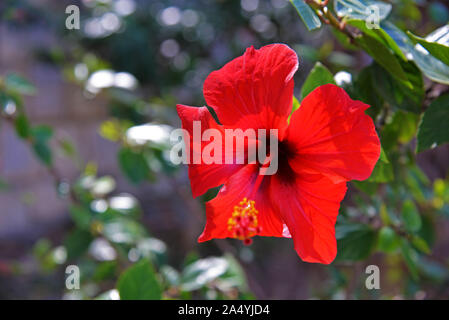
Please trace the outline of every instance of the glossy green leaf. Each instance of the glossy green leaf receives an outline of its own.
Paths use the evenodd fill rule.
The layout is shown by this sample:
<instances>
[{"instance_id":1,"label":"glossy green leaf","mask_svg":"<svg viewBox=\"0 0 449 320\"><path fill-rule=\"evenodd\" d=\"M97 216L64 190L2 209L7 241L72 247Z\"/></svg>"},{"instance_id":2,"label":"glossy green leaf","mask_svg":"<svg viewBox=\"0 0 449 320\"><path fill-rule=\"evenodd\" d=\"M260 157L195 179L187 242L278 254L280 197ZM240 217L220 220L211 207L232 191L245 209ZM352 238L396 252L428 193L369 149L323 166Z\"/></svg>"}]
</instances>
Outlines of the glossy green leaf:
<instances>
[{"instance_id":1,"label":"glossy green leaf","mask_svg":"<svg viewBox=\"0 0 449 320\"><path fill-rule=\"evenodd\" d=\"M425 50L417 48L409 37L404 32L388 21L382 21L381 26L396 42L407 57L415 62L418 67L427 77L436 82L445 84L449 84L449 66L426 52Z\"/></svg>"},{"instance_id":2,"label":"glossy green leaf","mask_svg":"<svg viewBox=\"0 0 449 320\"><path fill-rule=\"evenodd\" d=\"M237 288L241 291L246 291L248 288L245 272L239 262L230 254L226 254L224 257L228 264L228 268L226 272L217 279L217 285L221 291L227 291L233 288Z\"/></svg>"},{"instance_id":3,"label":"glossy green leaf","mask_svg":"<svg viewBox=\"0 0 449 320\"><path fill-rule=\"evenodd\" d=\"M188 265L184 270L181 277L181 288L186 291L191 291L199 289L208 283L214 280L225 273L228 269L229 265L228 261L224 258L220 257L211 257L209 258L201 259L194 262Z\"/></svg>"},{"instance_id":4,"label":"glossy green leaf","mask_svg":"<svg viewBox=\"0 0 449 320\"><path fill-rule=\"evenodd\" d=\"M424 114L418 128L417 141L418 139L417 148L418 152L449 142L449 128L448 124L449 114L449 94L445 94L434 100Z\"/></svg>"},{"instance_id":5,"label":"glossy green leaf","mask_svg":"<svg viewBox=\"0 0 449 320\"><path fill-rule=\"evenodd\" d=\"M410 32L407 33L413 40L421 45L432 55L444 63L449 66L449 24L436 30L430 34L424 39L415 35Z\"/></svg>"},{"instance_id":6,"label":"glossy green leaf","mask_svg":"<svg viewBox=\"0 0 449 320\"><path fill-rule=\"evenodd\" d=\"M341 223L336 225L336 234L338 251L336 260L341 261L353 261L362 260L368 257L373 251L376 245L377 237L375 230L364 224L357 224Z\"/></svg>"},{"instance_id":7,"label":"glossy green leaf","mask_svg":"<svg viewBox=\"0 0 449 320\"><path fill-rule=\"evenodd\" d=\"M110 241L115 243L132 244L137 243L141 239L147 235L147 234L143 226L137 222L131 219L121 218L115 218L104 223L102 231L103 236Z\"/></svg>"},{"instance_id":8,"label":"glossy green leaf","mask_svg":"<svg viewBox=\"0 0 449 320\"><path fill-rule=\"evenodd\" d=\"M392 50L392 52L398 56L404 61L408 60L398 45L390 35L386 31L381 28L368 28L366 22L361 20L348 20L346 23L353 26L357 28L367 35L371 36L380 42L384 44L384 46Z\"/></svg>"},{"instance_id":9,"label":"glossy green leaf","mask_svg":"<svg viewBox=\"0 0 449 320\"><path fill-rule=\"evenodd\" d=\"M160 300L162 297L162 290L152 266L147 259L143 259L124 271L118 280L117 285L121 300Z\"/></svg>"},{"instance_id":10,"label":"glossy green leaf","mask_svg":"<svg viewBox=\"0 0 449 320\"><path fill-rule=\"evenodd\" d=\"M412 87L412 85L408 79L406 74L398 60L397 56L378 39L367 34L363 34L362 36L356 38L356 41L360 46L363 49L380 65L394 77L398 80L403 82L407 87Z\"/></svg>"},{"instance_id":11,"label":"glossy green leaf","mask_svg":"<svg viewBox=\"0 0 449 320\"><path fill-rule=\"evenodd\" d=\"M391 4L380 1L366 0L334 0L334 8L338 16L343 17L349 17L354 19L358 19L366 21L371 21L371 23L375 23L378 15L379 20L385 19L389 14L392 8Z\"/></svg>"},{"instance_id":12,"label":"glossy green leaf","mask_svg":"<svg viewBox=\"0 0 449 320\"><path fill-rule=\"evenodd\" d=\"M411 62L400 61L401 66L405 73L408 80L408 85L396 80L393 76L378 64L374 63L362 70L361 74L356 80L355 84L362 101L365 97L367 103L371 103L381 111L386 101L391 107L417 113L421 110L423 100L425 94L423 82L421 73L417 67Z\"/></svg>"},{"instance_id":13,"label":"glossy green leaf","mask_svg":"<svg viewBox=\"0 0 449 320\"><path fill-rule=\"evenodd\" d=\"M311 92L318 87L322 85L330 83L335 84L334 78L331 72L323 65L319 62L317 62L310 72L305 81L302 87L301 92L301 99L303 99Z\"/></svg>"},{"instance_id":14,"label":"glossy green leaf","mask_svg":"<svg viewBox=\"0 0 449 320\"><path fill-rule=\"evenodd\" d=\"M307 5L303 0L290 0L290 1L296 9L302 20L306 26L309 31L316 29L321 27L321 21L312 9L312 8Z\"/></svg>"}]
</instances>

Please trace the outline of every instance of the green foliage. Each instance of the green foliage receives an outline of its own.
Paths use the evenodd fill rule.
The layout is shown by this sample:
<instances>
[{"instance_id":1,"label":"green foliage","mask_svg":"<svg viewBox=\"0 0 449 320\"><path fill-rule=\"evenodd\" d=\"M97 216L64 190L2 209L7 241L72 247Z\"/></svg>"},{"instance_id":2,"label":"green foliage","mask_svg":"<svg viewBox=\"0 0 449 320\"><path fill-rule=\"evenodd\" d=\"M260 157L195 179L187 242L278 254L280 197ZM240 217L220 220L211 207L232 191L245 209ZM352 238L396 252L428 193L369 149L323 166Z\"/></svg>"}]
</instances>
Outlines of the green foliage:
<instances>
[{"instance_id":1,"label":"green foliage","mask_svg":"<svg viewBox=\"0 0 449 320\"><path fill-rule=\"evenodd\" d=\"M405 84L406 86L411 87L411 85L404 70L396 57L393 52L388 49L385 45L373 36L366 34L362 34L364 35L356 39L357 44L363 49L380 65L386 70L395 78Z\"/></svg>"},{"instance_id":2,"label":"green foliage","mask_svg":"<svg viewBox=\"0 0 449 320\"><path fill-rule=\"evenodd\" d=\"M384 252L389 253L395 252L400 246L400 239L396 233L391 227L385 226L379 231L378 240L378 249Z\"/></svg>"},{"instance_id":3,"label":"green foliage","mask_svg":"<svg viewBox=\"0 0 449 320\"><path fill-rule=\"evenodd\" d=\"M118 280L117 286L121 300L158 300L162 298L162 290L153 268L148 259L143 259L125 271Z\"/></svg>"},{"instance_id":4,"label":"green foliage","mask_svg":"<svg viewBox=\"0 0 449 320\"><path fill-rule=\"evenodd\" d=\"M378 11L380 21L381 20L385 19L389 14L392 8L391 4L380 1L366 0L334 0L334 8L338 16L342 16L361 20L370 21L374 6Z\"/></svg>"},{"instance_id":5,"label":"green foliage","mask_svg":"<svg viewBox=\"0 0 449 320\"><path fill-rule=\"evenodd\" d=\"M436 30L429 35L425 39L412 34L412 33L408 32L413 41L418 43L422 45L430 54L444 63L449 66L449 25L440 28Z\"/></svg>"},{"instance_id":6,"label":"green foliage","mask_svg":"<svg viewBox=\"0 0 449 320\"><path fill-rule=\"evenodd\" d=\"M418 136L417 151L420 152L424 150L441 144L449 141L449 128L447 125L447 120L449 117L449 94L445 94L434 100L424 114L419 125Z\"/></svg>"},{"instance_id":7,"label":"green foliage","mask_svg":"<svg viewBox=\"0 0 449 320\"><path fill-rule=\"evenodd\" d=\"M304 1L305 0L290 0L290 1L296 9L302 20L308 29L310 31L321 27L321 22L317 15L315 13Z\"/></svg>"},{"instance_id":8,"label":"green foliage","mask_svg":"<svg viewBox=\"0 0 449 320\"><path fill-rule=\"evenodd\" d=\"M428 290L429 284L443 286L448 280L447 262L435 258L432 250L436 241L436 226L449 217L449 180L443 176L431 183L416 164L416 153L449 142L449 132L445 126L448 118L449 96L445 85L449 85L448 25L438 28L433 21L446 24L447 9L433 2L425 11L422 2L406 1L387 2L368 0L336 0L332 2L291 0L292 7L274 11L266 1L253 12L243 10L238 1L205 2L197 1L187 6L198 14L197 25L190 27L183 25L167 26L159 21L160 15L150 4L139 3L137 13L119 17L122 24L120 31L96 37L73 32L69 40L76 49L67 56L57 47L44 54L48 62L60 64L66 77L92 96L100 92L89 91L89 79L96 71L117 70L129 72L144 90L118 88L114 85L101 89L110 117L97 129L102 137L118 145L117 162L122 174L133 184L154 183L160 175L169 180L177 168L166 158L170 146L166 134L174 125L176 97L179 92L200 105L201 82L208 73L241 52L247 44L241 35L248 33L256 47L269 42L286 42L297 50L305 65L315 63L299 91L302 100L319 85L336 82L332 72L347 71L353 78L340 84L350 96L372 106L366 112L374 120L382 145L381 156L368 180L350 182L348 196L342 204L336 227L338 254L335 262L329 269L330 277L323 298L340 298L343 291L357 298L367 297L362 284L350 285L357 261L367 262L374 253L387 269L386 279L393 287L404 283L404 297L413 297L417 290ZM216 252L170 252L166 243L150 234L154 222L150 219L141 220L142 210L138 200L129 194L117 196L115 177L96 175L104 169L89 163L76 181L69 184L58 177L53 157L62 154L74 160L81 171L84 165L71 141L61 139L51 127L44 125L35 126L28 117L23 95L36 94L36 88L22 76L12 73L0 77L0 125L11 124L16 134L57 179L58 195L67 200L72 226L59 244L42 238L34 247L33 255L45 276L69 263L80 265L82 288L75 297L87 299L253 299L242 264L227 252L218 257ZM328 24L344 50L332 39L323 40L319 49L304 33L295 38L300 30L291 18L297 18L295 8L309 31ZM99 19L98 14L114 10L109 3L94 2L85 11L86 19ZM265 16L275 36L255 30L254 13ZM176 41L179 50L173 58L162 55L161 44L168 39ZM381 21L379 28L369 28L371 4L378 7ZM421 26L425 20L425 30L437 29L424 38L415 35L424 34L414 26ZM131 133L143 129L160 134L147 134L144 139ZM0 179L0 190L7 192L10 183ZM299 100L293 97L292 112L300 108ZM154 8L167 6L161 1L154 1ZM257 255L251 264L258 265L261 257ZM263 252L264 260L271 249L267 246ZM187 7L179 9L183 18L186 13ZM215 38L224 46L217 50ZM370 56L373 62L366 65L366 55ZM172 201L182 201L176 192ZM86 69L83 77L76 68ZM391 298L381 293L380 298Z\"/></svg>"},{"instance_id":9,"label":"green foliage","mask_svg":"<svg viewBox=\"0 0 449 320\"><path fill-rule=\"evenodd\" d=\"M394 176L393 167L391 163L389 161L384 150L382 148L381 150L381 154L379 160L376 164L375 168L374 168L372 173L367 182L387 182L393 180Z\"/></svg>"},{"instance_id":10,"label":"green foliage","mask_svg":"<svg viewBox=\"0 0 449 320\"><path fill-rule=\"evenodd\" d=\"M336 226L336 233L338 252L336 260L339 261L354 261L366 259L374 250L376 244L377 238L376 232L370 226L363 224L341 223Z\"/></svg>"},{"instance_id":11,"label":"green foliage","mask_svg":"<svg viewBox=\"0 0 449 320\"><path fill-rule=\"evenodd\" d=\"M412 40L400 29L390 22L385 21L380 25L396 42L403 52L411 56L418 67L427 77L436 82L445 84L449 84L449 66L445 64L433 56L424 52L418 48L416 48Z\"/></svg>"},{"instance_id":12,"label":"green foliage","mask_svg":"<svg viewBox=\"0 0 449 320\"><path fill-rule=\"evenodd\" d=\"M134 151L128 148L122 148L118 154L118 158L121 169L131 182L135 183L139 183L149 178L150 173L150 169L148 165L147 161L143 152L139 151Z\"/></svg>"},{"instance_id":13,"label":"green foliage","mask_svg":"<svg viewBox=\"0 0 449 320\"><path fill-rule=\"evenodd\" d=\"M319 62L317 62L310 72L302 87L301 92L301 98L303 99L311 92L316 88L322 85L330 83L335 84L334 78L331 72L323 65Z\"/></svg>"},{"instance_id":14,"label":"green foliage","mask_svg":"<svg viewBox=\"0 0 449 320\"><path fill-rule=\"evenodd\" d=\"M5 85L7 90L10 90L16 93L26 95L32 95L36 93L36 89L35 88L28 80L18 74L12 73L6 76L4 80Z\"/></svg>"},{"instance_id":15,"label":"green foliage","mask_svg":"<svg viewBox=\"0 0 449 320\"><path fill-rule=\"evenodd\" d=\"M406 230L413 232L419 231L421 227L421 218L414 203L410 200L406 200L403 204L402 213L402 219Z\"/></svg>"},{"instance_id":16,"label":"green foliage","mask_svg":"<svg viewBox=\"0 0 449 320\"><path fill-rule=\"evenodd\" d=\"M30 131L31 131L29 122L27 117L23 114L20 114L16 117L15 122L15 126L17 135L21 138L24 139L28 138L30 135Z\"/></svg>"}]
</instances>

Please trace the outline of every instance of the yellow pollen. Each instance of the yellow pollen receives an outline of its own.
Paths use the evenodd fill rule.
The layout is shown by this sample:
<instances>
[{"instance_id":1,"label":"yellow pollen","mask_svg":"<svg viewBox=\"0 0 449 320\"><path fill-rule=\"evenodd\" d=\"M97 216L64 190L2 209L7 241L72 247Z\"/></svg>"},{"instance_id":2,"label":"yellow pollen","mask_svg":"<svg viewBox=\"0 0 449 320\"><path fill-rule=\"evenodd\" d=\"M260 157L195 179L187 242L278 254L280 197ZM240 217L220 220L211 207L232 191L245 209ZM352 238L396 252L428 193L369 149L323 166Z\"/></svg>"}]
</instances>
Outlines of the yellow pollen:
<instances>
[{"instance_id":1,"label":"yellow pollen","mask_svg":"<svg viewBox=\"0 0 449 320\"><path fill-rule=\"evenodd\" d=\"M255 201L249 200L245 197L239 204L240 205L235 206L230 219L228 221L228 229L232 234L234 238L244 241L244 244L248 245L252 243L251 237L255 236L261 232L261 227L258 226L258 211L255 207Z\"/></svg>"}]
</instances>

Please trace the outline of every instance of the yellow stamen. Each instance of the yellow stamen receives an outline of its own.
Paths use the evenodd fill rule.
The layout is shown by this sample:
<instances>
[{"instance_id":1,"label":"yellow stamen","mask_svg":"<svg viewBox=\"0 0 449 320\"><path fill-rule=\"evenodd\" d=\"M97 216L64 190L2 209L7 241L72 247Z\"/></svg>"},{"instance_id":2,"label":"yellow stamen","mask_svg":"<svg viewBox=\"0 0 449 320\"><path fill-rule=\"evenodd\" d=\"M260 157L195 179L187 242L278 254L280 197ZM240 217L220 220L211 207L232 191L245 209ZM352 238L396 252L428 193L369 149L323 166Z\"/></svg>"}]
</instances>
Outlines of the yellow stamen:
<instances>
[{"instance_id":1,"label":"yellow stamen","mask_svg":"<svg viewBox=\"0 0 449 320\"><path fill-rule=\"evenodd\" d=\"M255 207L255 200L249 200L245 197L239 204L240 205L235 206L231 217L228 221L228 230L232 232L233 237L243 241L247 246L253 242L250 238L260 233L262 228L258 226L258 211Z\"/></svg>"}]
</instances>

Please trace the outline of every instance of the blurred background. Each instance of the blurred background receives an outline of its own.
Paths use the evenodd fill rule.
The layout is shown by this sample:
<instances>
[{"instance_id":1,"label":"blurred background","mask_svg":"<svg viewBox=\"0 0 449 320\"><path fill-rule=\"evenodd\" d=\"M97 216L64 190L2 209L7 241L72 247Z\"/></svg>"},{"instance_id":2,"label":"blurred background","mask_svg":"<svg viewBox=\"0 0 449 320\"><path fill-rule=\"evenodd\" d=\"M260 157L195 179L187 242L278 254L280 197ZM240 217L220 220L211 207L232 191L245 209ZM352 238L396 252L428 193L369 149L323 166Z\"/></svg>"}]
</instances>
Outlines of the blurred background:
<instances>
[{"instance_id":1,"label":"blurred background","mask_svg":"<svg viewBox=\"0 0 449 320\"><path fill-rule=\"evenodd\" d=\"M368 242L367 247L355 248L356 258L338 260L330 266L302 263L289 239L257 238L249 248L234 240L196 244L205 222L204 201L213 197L217 190L212 190L199 201L192 199L186 166L175 167L168 159L170 129L181 127L175 108L176 103L203 106L202 85L208 74L244 52L247 47L279 42L289 44L299 55L300 67L295 76L295 95L299 98L301 85L316 62L320 61L334 73L345 70L354 75L372 62L368 54L343 46L329 27L309 32L288 0L85 0L81 1L3 0L0 4L0 101L3 107L0 122L0 299L63 299L117 298L116 281L125 269L144 256L151 261L165 297L215 299L226 298L309 299L381 298L418 299L449 297L449 212L447 204L449 149L446 144L421 153L407 163L410 183L405 191L383 184L375 189L351 185L342 207L345 216L361 215L360 222L369 221L377 233L361 232L349 242ZM416 205L422 216L421 249L433 244L424 258L395 247L395 240L383 231L388 243L379 248L379 216L411 193L423 201ZM395 0L391 16L398 26L426 34L449 21L448 2ZM81 290L66 290L64 268L70 264L80 265L82 279ZM364 286L366 265L380 265L382 290L367 291ZM65 28L68 4L80 7L81 25L79 31ZM412 135L402 132L399 140L390 141L391 148L400 148L406 154L416 146ZM436 201L438 209L428 213L424 203ZM439 199L434 190L443 190ZM440 84L440 92L448 88ZM404 123L397 119L396 127Z\"/></svg>"}]
</instances>

